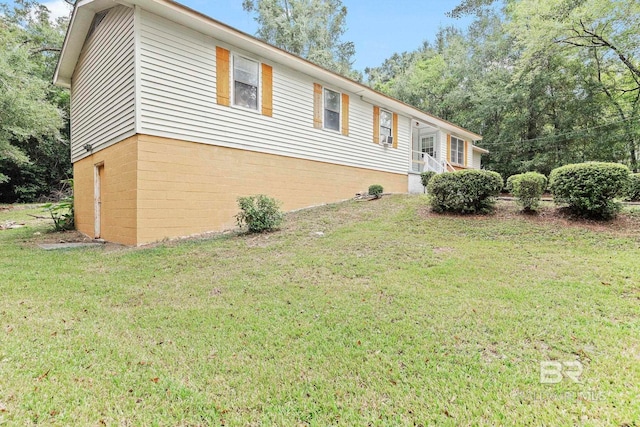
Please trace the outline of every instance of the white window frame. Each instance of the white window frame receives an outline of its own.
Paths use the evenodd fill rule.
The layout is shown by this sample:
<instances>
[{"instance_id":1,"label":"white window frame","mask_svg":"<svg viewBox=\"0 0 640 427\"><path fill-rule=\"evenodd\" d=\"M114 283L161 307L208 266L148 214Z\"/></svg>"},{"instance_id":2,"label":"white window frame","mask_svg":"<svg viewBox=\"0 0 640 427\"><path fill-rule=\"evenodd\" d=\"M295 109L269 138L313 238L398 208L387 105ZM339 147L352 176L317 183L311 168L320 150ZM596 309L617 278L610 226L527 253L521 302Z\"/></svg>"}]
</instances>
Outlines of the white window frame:
<instances>
[{"instance_id":1,"label":"white window frame","mask_svg":"<svg viewBox=\"0 0 640 427\"><path fill-rule=\"evenodd\" d=\"M255 59L240 54L232 53L232 61L230 73L231 88L230 88L232 100L231 99L231 106L254 112L260 112L261 104L261 86L262 88L261 62ZM256 64L257 66L257 75L256 98L256 108L250 107L236 103L236 91L235 84L236 86L235 71L236 59L238 57ZM250 84L237 80L242 84L248 85Z\"/></svg>"},{"instance_id":2,"label":"white window frame","mask_svg":"<svg viewBox=\"0 0 640 427\"><path fill-rule=\"evenodd\" d=\"M455 136L451 135L450 144L450 153L451 157L450 159L451 163L460 166L464 166L464 159L466 154L465 151L465 141L462 139ZM456 149L454 151L454 140L456 141L455 146ZM453 159L455 155L455 160Z\"/></svg>"},{"instance_id":3,"label":"white window frame","mask_svg":"<svg viewBox=\"0 0 640 427\"><path fill-rule=\"evenodd\" d=\"M427 152L423 152L422 149L423 140L426 138L432 138L433 144L433 154L432 156L437 162L440 150L438 146L440 139L440 135L436 130L436 132L425 134L418 133L414 141L412 138L411 151L412 172L421 172L422 166L427 163L424 154L430 154Z\"/></svg>"},{"instance_id":4,"label":"white window frame","mask_svg":"<svg viewBox=\"0 0 640 427\"><path fill-rule=\"evenodd\" d=\"M322 111L323 129L334 132L341 133L342 121L342 107L342 93L336 90L327 87L323 87L322 106ZM335 113L336 111L327 108L326 103L326 92L328 91L338 94L338 99L339 107L337 112L338 114L338 125L337 129L327 127L326 112L327 110Z\"/></svg>"},{"instance_id":5,"label":"white window frame","mask_svg":"<svg viewBox=\"0 0 640 427\"><path fill-rule=\"evenodd\" d=\"M385 138L385 142L387 136L392 136L394 135L393 130L393 113L387 110L380 108L379 119L379 131L381 139L382 140L383 135ZM388 114L390 121L389 120L390 125L389 127L383 126L383 114ZM386 129L388 129L389 134L386 134ZM382 132L384 128L385 132Z\"/></svg>"},{"instance_id":6,"label":"white window frame","mask_svg":"<svg viewBox=\"0 0 640 427\"><path fill-rule=\"evenodd\" d=\"M437 134L433 133L432 134L420 135L419 138L419 147L421 152L429 154L431 157L436 158L437 156L437 152L436 148L437 142ZM425 151L422 151L423 147L424 140L430 138L432 146L431 147L431 152L430 154L428 146L425 146Z\"/></svg>"}]
</instances>

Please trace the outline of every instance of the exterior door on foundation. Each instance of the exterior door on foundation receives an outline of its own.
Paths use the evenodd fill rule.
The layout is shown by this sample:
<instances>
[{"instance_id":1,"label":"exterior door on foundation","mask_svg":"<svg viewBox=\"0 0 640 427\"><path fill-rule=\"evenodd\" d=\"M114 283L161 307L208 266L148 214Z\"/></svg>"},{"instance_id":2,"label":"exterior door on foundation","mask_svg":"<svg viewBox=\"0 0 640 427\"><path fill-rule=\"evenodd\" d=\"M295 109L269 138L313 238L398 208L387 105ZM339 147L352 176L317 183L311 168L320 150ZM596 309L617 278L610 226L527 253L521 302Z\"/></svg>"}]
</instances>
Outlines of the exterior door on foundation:
<instances>
[{"instance_id":1,"label":"exterior door on foundation","mask_svg":"<svg viewBox=\"0 0 640 427\"><path fill-rule=\"evenodd\" d=\"M102 197L102 190L104 178L104 163L95 165L94 173L95 175L94 182L94 228L95 226L94 234L94 238L99 239L101 236L101 229L103 213L102 204L103 204Z\"/></svg>"}]
</instances>

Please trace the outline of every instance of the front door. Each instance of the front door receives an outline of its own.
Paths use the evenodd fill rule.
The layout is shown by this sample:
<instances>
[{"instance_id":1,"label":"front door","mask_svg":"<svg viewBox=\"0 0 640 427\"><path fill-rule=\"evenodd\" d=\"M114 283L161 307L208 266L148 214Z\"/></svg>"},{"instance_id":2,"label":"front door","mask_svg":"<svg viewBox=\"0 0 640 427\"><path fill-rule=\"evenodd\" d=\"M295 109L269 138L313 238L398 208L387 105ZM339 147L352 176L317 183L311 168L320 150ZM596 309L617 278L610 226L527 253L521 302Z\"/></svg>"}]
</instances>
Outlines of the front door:
<instances>
[{"instance_id":1,"label":"front door","mask_svg":"<svg viewBox=\"0 0 640 427\"><path fill-rule=\"evenodd\" d=\"M420 172L430 170L428 166L429 162L429 155L434 159L437 159L437 153L436 134L427 135L421 134L416 138L414 138L413 156L412 154L413 162L413 170L416 172Z\"/></svg>"},{"instance_id":2,"label":"front door","mask_svg":"<svg viewBox=\"0 0 640 427\"><path fill-rule=\"evenodd\" d=\"M421 152L427 154L435 159L437 156L435 139L435 135L429 135L425 136L421 136Z\"/></svg>"},{"instance_id":3,"label":"front door","mask_svg":"<svg viewBox=\"0 0 640 427\"><path fill-rule=\"evenodd\" d=\"M94 238L99 239L101 236L102 206L102 191L104 175L104 163L99 164L95 165L94 174Z\"/></svg>"}]
</instances>

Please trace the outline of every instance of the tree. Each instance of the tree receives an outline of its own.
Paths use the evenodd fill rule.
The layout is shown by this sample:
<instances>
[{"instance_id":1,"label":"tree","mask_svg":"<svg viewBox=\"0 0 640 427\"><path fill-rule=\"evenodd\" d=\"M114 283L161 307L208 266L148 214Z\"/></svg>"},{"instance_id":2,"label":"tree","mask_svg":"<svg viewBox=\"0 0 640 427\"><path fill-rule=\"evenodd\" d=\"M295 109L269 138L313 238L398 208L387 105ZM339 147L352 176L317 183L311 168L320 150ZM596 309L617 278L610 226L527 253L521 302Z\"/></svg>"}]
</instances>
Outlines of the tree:
<instances>
[{"instance_id":1,"label":"tree","mask_svg":"<svg viewBox=\"0 0 640 427\"><path fill-rule=\"evenodd\" d=\"M494 4L498 0L464 0L446 15L455 18L459 18L465 15L475 14L480 15L485 8Z\"/></svg>"},{"instance_id":2,"label":"tree","mask_svg":"<svg viewBox=\"0 0 640 427\"><path fill-rule=\"evenodd\" d=\"M0 4L0 84L0 182L0 200L7 202L29 201L46 194L62 179L67 178L70 171L67 112L69 103L68 91L52 86L51 80L66 27L66 20L51 22L48 10L35 2L19 0L11 8L5 4Z\"/></svg>"},{"instance_id":3,"label":"tree","mask_svg":"<svg viewBox=\"0 0 640 427\"><path fill-rule=\"evenodd\" d=\"M556 133L562 131L581 141L558 141L563 144L582 145L573 156L591 159L628 162L633 170L638 170L638 155L640 140L640 124L637 119L640 112L640 35L637 30L640 24L640 4L634 0L464 0L449 15L456 17L468 14L480 15L493 5L502 4L505 30L514 40L511 50L518 53L514 76L514 80L527 81L544 80L543 72L550 76L549 64L555 66L554 79L565 79L563 91L546 92L540 95L544 98L574 98L560 109L560 105L552 102L550 111L566 116L565 111L571 111L570 120L560 127L557 117L550 120L551 129ZM575 105L581 106L582 112L576 111ZM574 132L582 126L583 132Z\"/></svg>"},{"instance_id":4,"label":"tree","mask_svg":"<svg viewBox=\"0 0 640 427\"><path fill-rule=\"evenodd\" d=\"M361 77L358 73L352 70L353 58L355 54L355 45L351 42L345 42L341 40L346 30L347 7L343 6L341 0L243 0L243 10L255 14L254 18L259 25L257 36L261 39L275 46L306 59L332 71L357 79Z\"/></svg>"},{"instance_id":5,"label":"tree","mask_svg":"<svg viewBox=\"0 0 640 427\"><path fill-rule=\"evenodd\" d=\"M640 139L638 116L640 112L640 66L638 60L640 56L640 4L634 0L519 0L511 3L507 9L512 23L511 28L519 46L522 50L522 62L528 64L534 64L545 56L561 56L576 67L591 71L583 84L594 92L594 99L605 107L605 117L613 117L620 123L627 146L626 160L634 171L638 171L638 146Z\"/></svg>"}]
</instances>

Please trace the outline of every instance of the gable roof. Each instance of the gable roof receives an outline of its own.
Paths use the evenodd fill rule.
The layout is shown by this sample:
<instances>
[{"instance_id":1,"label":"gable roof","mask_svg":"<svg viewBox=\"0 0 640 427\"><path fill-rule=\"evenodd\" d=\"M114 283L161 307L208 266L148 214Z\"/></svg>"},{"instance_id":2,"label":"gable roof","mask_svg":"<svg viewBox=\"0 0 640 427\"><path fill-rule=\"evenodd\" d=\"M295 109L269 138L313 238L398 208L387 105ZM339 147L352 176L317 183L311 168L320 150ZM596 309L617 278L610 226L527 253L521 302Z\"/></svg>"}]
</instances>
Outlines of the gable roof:
<instances>
[{"instance_id":1,"label":"gable roof","mask_svg":"<svg viewBox=\"0 0 640 427\"><path fill-rule=\"evenodd\" d=\"M125 5L136 6L162 17L239 48L256 54L271 61L301 72L321 81L357 95L369 103L390 109L414 119L439 127L466 139L474 141L482 140L482 136L425 112L398 100L383 94L363 84L328 70L307 60L264 42L252 36L172 0L127 0ZM111 0L78 0L75 6L54 76L54 84L69 88L72 76L95 15L122 2Z\"/></svg>"}]
</instances>

